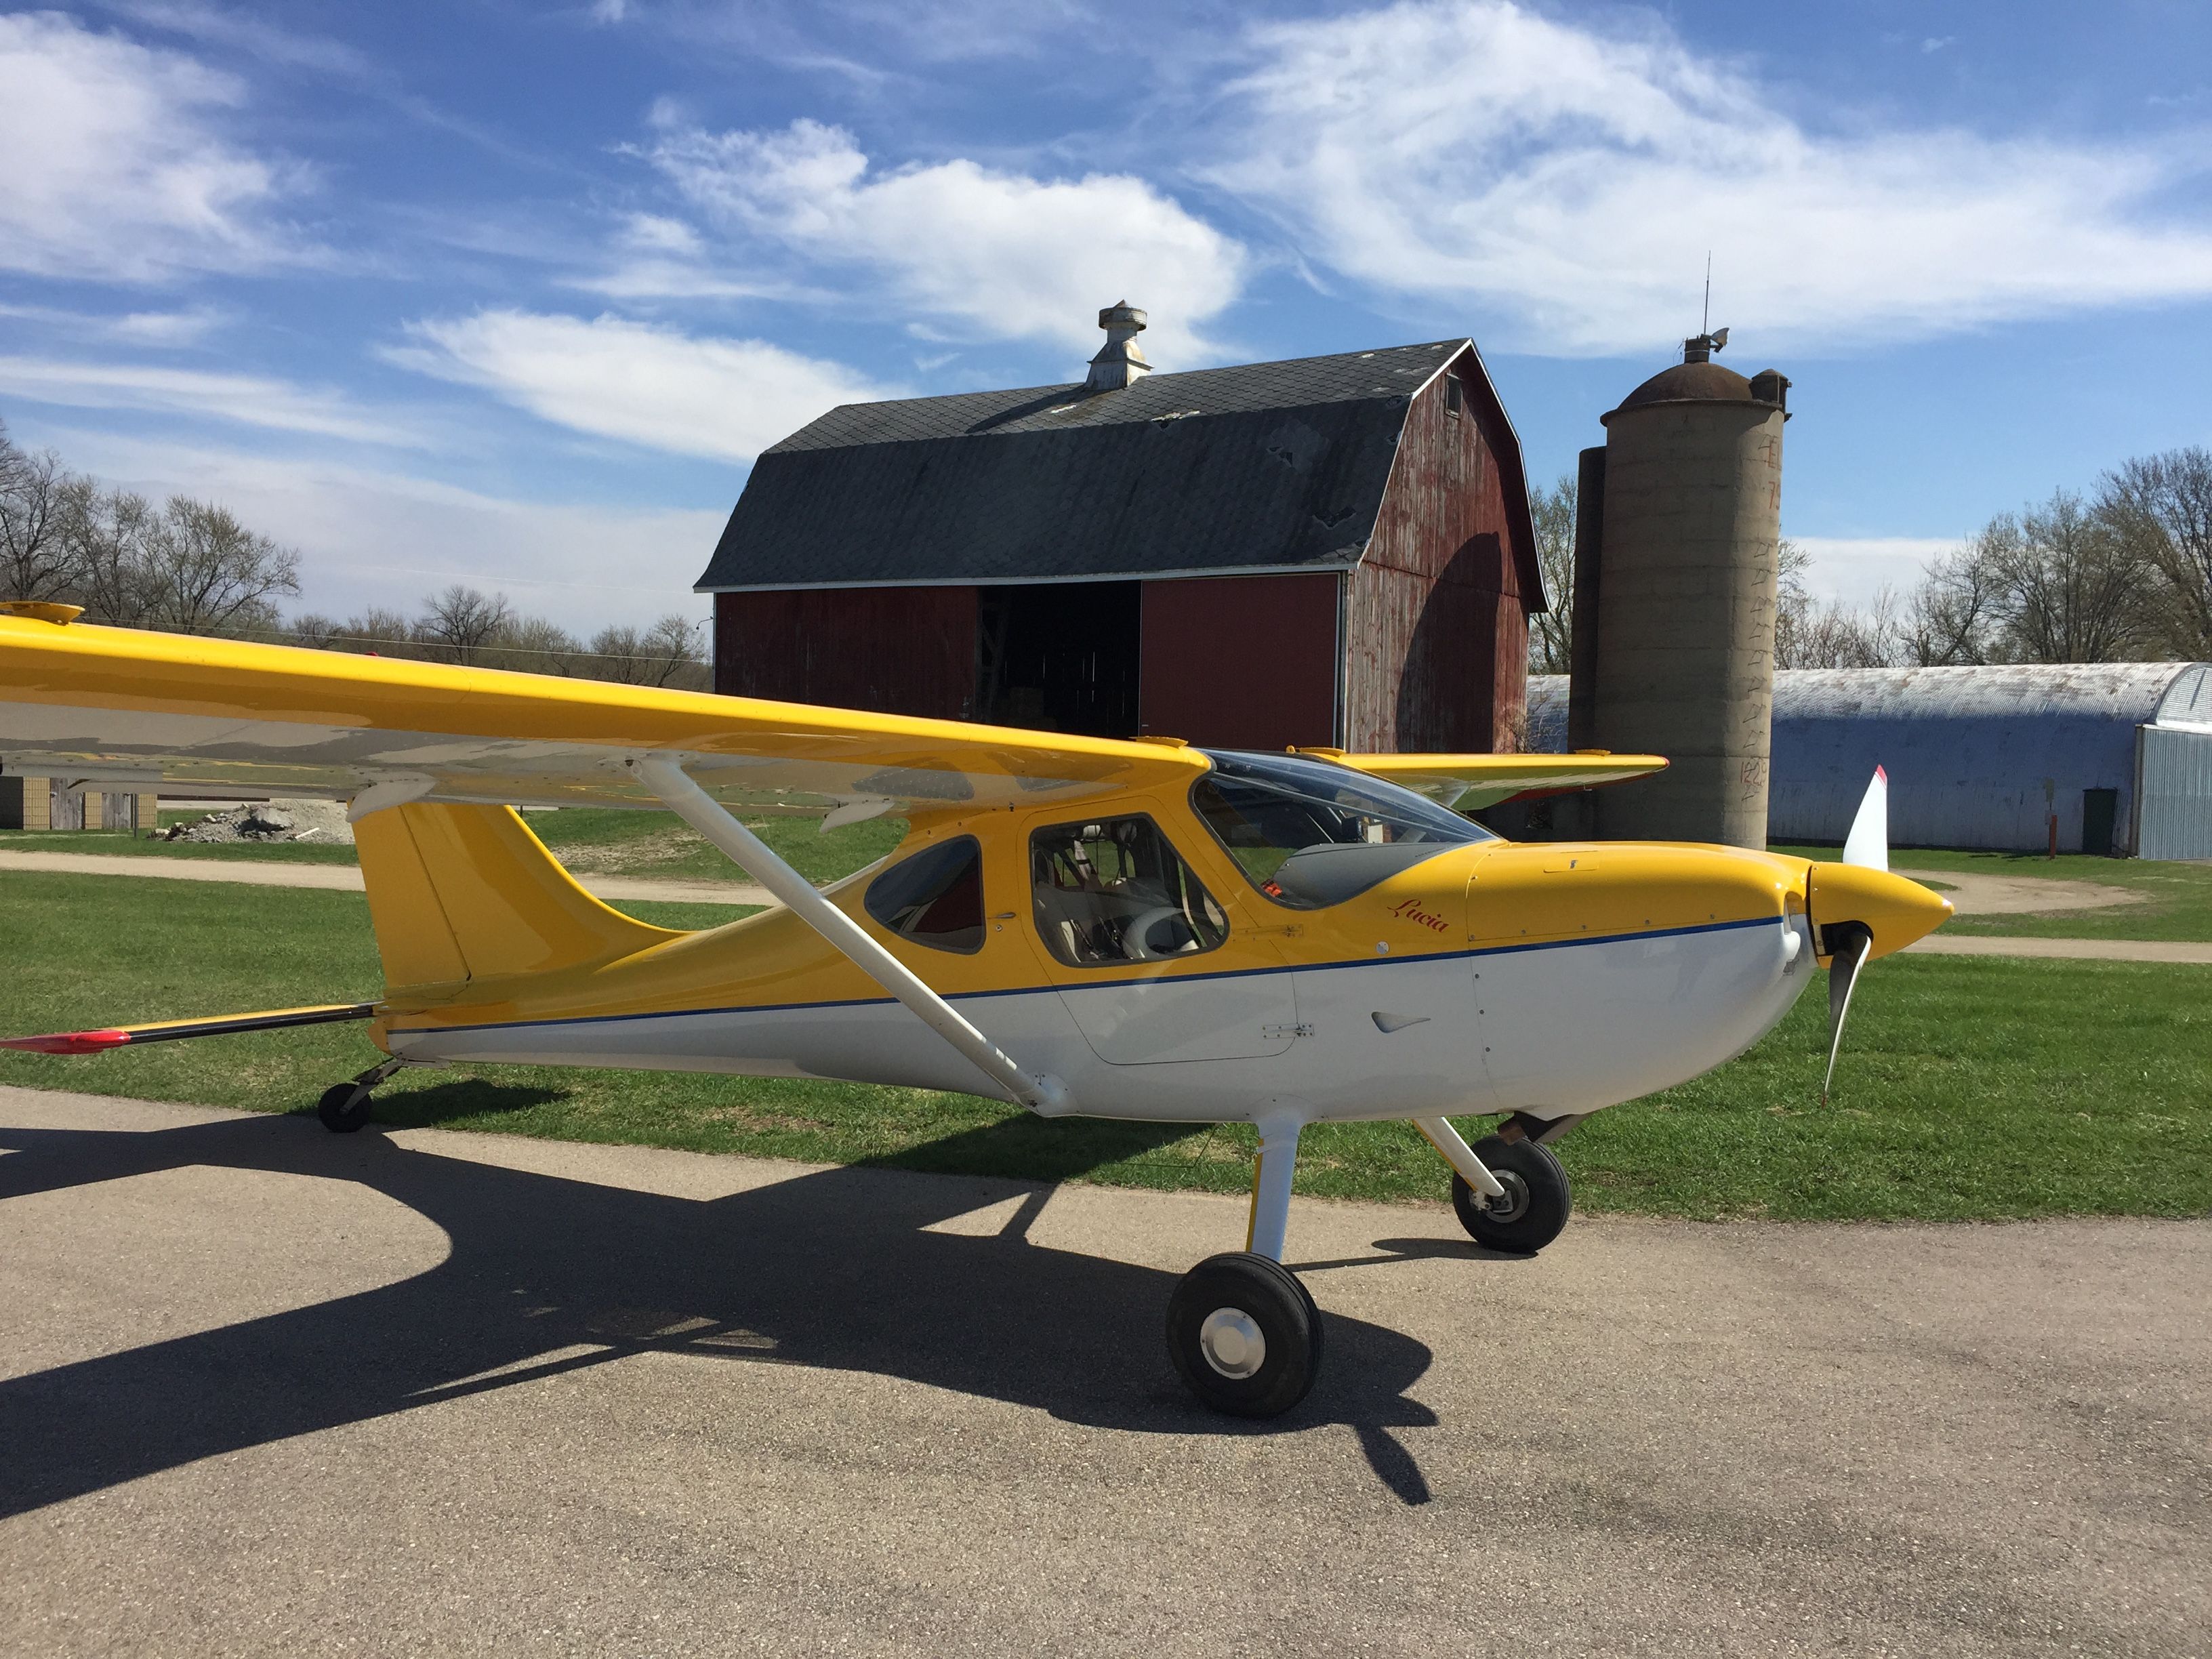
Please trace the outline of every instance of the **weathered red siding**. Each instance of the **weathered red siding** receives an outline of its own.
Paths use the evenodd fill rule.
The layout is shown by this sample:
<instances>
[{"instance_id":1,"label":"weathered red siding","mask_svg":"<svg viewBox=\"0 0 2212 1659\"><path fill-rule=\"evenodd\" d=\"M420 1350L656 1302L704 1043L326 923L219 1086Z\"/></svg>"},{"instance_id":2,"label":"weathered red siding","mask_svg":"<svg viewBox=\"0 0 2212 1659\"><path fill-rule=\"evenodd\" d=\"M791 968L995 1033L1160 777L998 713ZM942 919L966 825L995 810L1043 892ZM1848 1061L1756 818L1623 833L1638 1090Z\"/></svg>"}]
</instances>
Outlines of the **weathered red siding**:
<instances>
[{"instance_id":1,"label":"weathered red siding","mask_svg":"<svg viewBox=\"0 0 2212 1659\"><path fill-rule=\"evenodd\" d=\"M715 689L726 694L940 718L971 718L975 689L977 595L973 586L939 586L921 587L823 589L717 594Z\"/></svg>"},{"instance_id":2,"label":"weathered red siding","mask_svg":"<svg viewBox=\"0 0 2212 1659\"><path fill-rule=\"evenodd\" d=\"M1469 394L1460 415L1450 414L1441 375L1411 408L1374 536L1346 593L1346 748L1373 751L1509 751L1516 748L1525 690L1527 623L1494 443L1503 434L1486 434L1488 400ZM1450 372L1474 366L1466 356Z\"/></svg>"},{"instance_id":3,"label":"weathered red siding","mask_svg":"<svg viewBox=\"0 0 2212 1659\"><path fill-rule=\"evenodd\" d=\"M1148 581L1143 585L1139 696L1143 733L1179 737L1212 746L1267 749L1334 744L1340 576L1330 574L1228 577Z\"/></svg>"}]
</instances>

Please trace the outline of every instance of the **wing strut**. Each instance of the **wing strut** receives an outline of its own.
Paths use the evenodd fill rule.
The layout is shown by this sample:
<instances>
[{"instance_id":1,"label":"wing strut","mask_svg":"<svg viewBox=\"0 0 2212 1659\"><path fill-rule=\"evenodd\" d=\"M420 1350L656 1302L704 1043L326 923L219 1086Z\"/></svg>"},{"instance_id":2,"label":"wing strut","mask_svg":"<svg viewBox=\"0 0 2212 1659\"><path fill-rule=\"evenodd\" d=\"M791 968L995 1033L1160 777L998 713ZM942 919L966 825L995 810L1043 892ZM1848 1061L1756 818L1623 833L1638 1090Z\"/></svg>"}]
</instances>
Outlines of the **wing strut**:
<instances>
[{"instance_id":1,"label":"wing strut","mask_svg":"<svg viewBox=\"0 0 2212 1659\"><path fill-rule=\"evenodd\" d=\"M927 1024L1017 1103L1046 1116L1064 1113L1073 1107L1064 1083L1052 1075L1029 1073L698 786L672 758L650 756L627 763L637 777L660 801L805 921L831 945Z\"/></svg>"}]
</instances>

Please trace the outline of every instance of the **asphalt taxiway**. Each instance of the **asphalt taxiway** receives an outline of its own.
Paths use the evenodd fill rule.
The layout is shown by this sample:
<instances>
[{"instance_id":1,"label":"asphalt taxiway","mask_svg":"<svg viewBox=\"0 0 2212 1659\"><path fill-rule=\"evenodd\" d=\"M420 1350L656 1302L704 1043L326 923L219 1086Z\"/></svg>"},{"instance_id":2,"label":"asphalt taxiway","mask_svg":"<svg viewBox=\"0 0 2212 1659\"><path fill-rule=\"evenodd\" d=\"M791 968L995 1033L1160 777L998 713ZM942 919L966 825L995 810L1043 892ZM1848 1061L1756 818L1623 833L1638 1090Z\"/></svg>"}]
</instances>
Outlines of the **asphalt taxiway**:
<instances>
[{"instance_id":1,"label":"asphalt taxiway","mask_svg":"<svg viewBox=\"0 0 2212 1659\"><path fill-rule=\"evenodd\" d=\"M1159 1334L1175 1277L1243 1235L1235 1200L790 1164L430 1130L333 1138L308 1120L0 1089L0 1652L12 1654L2203 1654L2212 1624L2212 1221L2063 1221L2009 1225L1719 1225L1580 1218L1539 1259L1484 1255L1445 1210L1299 1201L1290 1250L1328 1316L1325 1378L1303 1408L1270 1425L1212 1419L1180 1391Z\"/></svg>"}]
</instances>

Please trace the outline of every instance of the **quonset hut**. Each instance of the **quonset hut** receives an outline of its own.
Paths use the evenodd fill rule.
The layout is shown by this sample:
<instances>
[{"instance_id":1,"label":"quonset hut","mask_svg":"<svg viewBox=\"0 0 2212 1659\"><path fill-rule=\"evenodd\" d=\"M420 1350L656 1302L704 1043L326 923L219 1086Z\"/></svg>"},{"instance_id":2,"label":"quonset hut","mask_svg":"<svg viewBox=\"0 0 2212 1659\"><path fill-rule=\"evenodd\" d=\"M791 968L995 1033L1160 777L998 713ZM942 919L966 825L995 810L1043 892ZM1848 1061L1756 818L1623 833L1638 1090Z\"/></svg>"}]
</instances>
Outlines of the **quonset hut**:
<instances>
[{"instance_id":1,"label":"quonset hut","mask_svg":"<svg viewBox=\"0 0 2212 1659\"><path fill-rule=\"evenodd\" d=\"M1886 768L1890 783L1890 837L1894 845L2037 851L2048 848L2055 817L2058 850L2167 859L2212 859L2212 669L2201 662L1784 671L1774 675L1770 835L1776 842L1840 843L1876 764ZM1567 678L1554 676L1530 679L1527 744L1531 750L1567 748Z\"/></svg>"},{"instance_id":2,"label":"quonset hut","mask_svg":"<svg viewBox=\"0 0 2212 1659\"><path fill-rule=\"evenodd\" d=\"M1506 750L1513 747L1523 696L1528 612L1545 608L1518 441L1469 340L1179 373L1151 374L1133 341L1145 313L1120 305L1100 314L1109 337L1083 383L840 406L761 455L697 588L715 596L716 688L724 693L1118 737L1164 735L1232 747L1330 746L1371 751Z\"/></svg>"}]
</instances>

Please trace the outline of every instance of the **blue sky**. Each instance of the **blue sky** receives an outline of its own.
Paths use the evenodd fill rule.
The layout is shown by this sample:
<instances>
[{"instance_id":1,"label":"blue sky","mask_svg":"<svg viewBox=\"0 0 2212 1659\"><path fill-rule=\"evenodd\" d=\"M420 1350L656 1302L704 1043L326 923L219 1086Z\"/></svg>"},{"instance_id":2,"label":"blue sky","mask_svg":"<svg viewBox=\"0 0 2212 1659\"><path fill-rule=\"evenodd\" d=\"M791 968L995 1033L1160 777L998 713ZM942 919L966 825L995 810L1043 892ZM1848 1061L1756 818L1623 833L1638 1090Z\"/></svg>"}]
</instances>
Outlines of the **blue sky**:
<instances>
[{"instance_id":1,"label":"blue sky","mask_svg":"<svg viewBox=\"0 0 2212 1659\"><path fill-rule=\"evenodd\" d=\"M1148 355L1165 369L1472 335L1482 347L1540 478L1567 471L1607 410L1695 331L1706 250L1729 363L1792 376L1784 524L1817 551L1820 586L1859 598L1998 511L2138 453L2212 438L2212 7L2175 3L1510 5L1492 0L1273 8L1000 0L579 0L241 5L136 0L0 16L0 407L14 437L113 480L217 497L306 554L303 607L337 613L469 579L578 627L683 608L753 454L840 400L1070 380L1097 344L1096 311L1123 297L1151 311Z\"/></svg>"}]
</instances>

